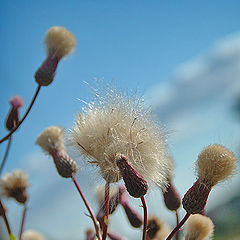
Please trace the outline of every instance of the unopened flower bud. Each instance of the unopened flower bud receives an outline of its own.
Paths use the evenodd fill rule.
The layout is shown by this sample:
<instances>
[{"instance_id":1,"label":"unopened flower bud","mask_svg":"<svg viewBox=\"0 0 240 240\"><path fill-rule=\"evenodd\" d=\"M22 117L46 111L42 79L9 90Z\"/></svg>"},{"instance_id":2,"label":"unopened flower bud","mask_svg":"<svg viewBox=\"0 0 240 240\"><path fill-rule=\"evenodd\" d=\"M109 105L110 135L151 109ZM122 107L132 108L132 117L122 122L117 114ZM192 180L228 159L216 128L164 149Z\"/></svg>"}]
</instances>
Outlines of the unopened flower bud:
<instances>
[{"instance_id":1,"label":"unopened flower bud","mask_svg":"<svg viewBox=\"0 0 240 240\"><path fill-rule=\"evenodd\" d=\"M124 181L126 188L130 195L136 198L140 198L146 194L148 189L148 185L146 181L134 168L127 160L127 159L124 155L120 154L119 153L116 157L116 161L117 165L118 166Z\"/></svg>"},{"instance_id":2,"label":"unopened flower bud","mask_svg":"<svg viewBox=\"0 0 240 240\"><path fill-rule=\"evenodd\" d=\"M24 102L20 96L15 96L10 99L10 103L12 107L8 115L6 122L6 128L10 131L18 124L19 120L19 108L23 107Z\"/></svg>"},{"instance_id":3,"label":"unopened flower bud","mask_svg":"<svg viewBox=\"0 0 240 240\"><path fill-rule=\"evenodd\" d=\"M120 203L123 207L128 219L130 223L133 227L138 228L142 226L143 221L140 215L133 209L129 203L128 198L128 196L126 191L127 190L123 191L123 188L121 188L122 194L121 193Z\"/></svg>"},{"instance_id":4,"label":"unopened flower bud","mask_svg":"<svg viewBox=\"0 0 240 240\"><path fill-rule=\"evenodd\" d=\"M169 183L169 184L165 191L163 193L164 201L167 208L172 211L176 211L180 206L181 204L181 199L174 186L171 182L170 180Z\"/></svg>"},{"instance_id":5,"label":"unopened flower bud","mask_svg":"<svg viewBox=\"0 0 240 240\"><path fill-rule=\"evenodd\" d=\"M56 168L60 176L65 177L63 178L68 178L73 177L71 176L77 172L77 166L76 162L72 159L70 157L65 150L60 150L62 151L56 150L51 152L50 153L50 154L53 158Z\"/></svg>"},{"instance_id":6,"label":"unopened flower bud","mask_svg":"<svg viewBox=\"0 0 240 240\"><path fill-rule=\"evenodd\" d=\"M73 34L65 28L63 27L57 26L53 26L55 27L50 28L47 33L45 38L45 42L47 49L47 58L40 67L35 74L35 79L38 84L42 86L47 86L53 81L57 67L58 64L61 59L62 58L67 55L71 53L75 47L76 43L76 40Z\"/></svg>"},{"instance_id":7,"label":"unopened flower bud","mask_svg":"<svg viewBox=\"0 0 240 240\"><path fill-rule=\"evenodd\" d=\"M14 170L13 172L5 174L2 178L0 182L0 186L1 186L3 191L3 195L9 198L13 198L18 202L22 204L23 204L27 201L28 197L28 194L26 190L28 186L29 188L28 178L27 174L19 170Z\"/></svg>"}]
</instances>

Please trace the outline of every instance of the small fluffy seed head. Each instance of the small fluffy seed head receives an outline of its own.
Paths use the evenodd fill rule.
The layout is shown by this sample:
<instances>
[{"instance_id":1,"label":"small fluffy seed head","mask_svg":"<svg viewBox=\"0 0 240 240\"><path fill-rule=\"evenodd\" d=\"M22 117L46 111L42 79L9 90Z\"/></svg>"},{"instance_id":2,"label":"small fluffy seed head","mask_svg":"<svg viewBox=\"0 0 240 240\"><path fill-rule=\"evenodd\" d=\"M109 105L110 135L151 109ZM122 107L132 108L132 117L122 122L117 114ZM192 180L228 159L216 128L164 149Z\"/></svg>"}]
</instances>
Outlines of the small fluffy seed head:
<instances>
[{"instance_id":1,"label":"small fluffy seed head","mask_svg":"<svg viewBox=\"0 0 240 240\"><path fill-rule=\"evenodd\" d=\"M56 56L60 59L66 55L72 53L76 45L76 40L74 36L70 31L63 27L59 26L52 26L48 31L45 38L45 42L47 49L47 54L50 55Z\"/></svg>"},{"instance_id":2,"label":"small fluffy seed head","mask_svg":"<svg viewBox=\"0 0 240 240\"><path fill-rule=\"evenodd\" d=\"M199 154L197 162L197 168L199 180L205 184L209 186L213 186L217 184L217 183L226 179L232 176L233 175L236 168L236 162L237 160L233 153L222 145L214 144L215 145L210 145L207 147Z\"/></svg>"},{"instance_id":3,"label":"small fluffy seed head","mask_svg":"<svg viewBox=\"0 0 240 240\"><path fill-rule=\"evenodd\" d=\"M36 144L40 146L45 152L50 154L53 151L59 150L59 151L64 149L64 141L63 143L64 137L64 132L63 128L56 126L51 126L47 128L37 137Z\"/></svg>"},{"instance_id":4,"label":"small fluffy seed head","mask_svg":"<svg viewBox=\"0 0 240 240\"><path fill-rule=\"evenodd\" d=\"M28 195L26 190L29 185L28 179L28 175L20 170L15 170L10 173L6 173L2 178L0 182L0 185L2 189L2 194L7 197L9 198L13 198L20 203L24 204L27 200L28 199Z\"/></svg>"},{"instance_id":5,"label":"small fluffy seed head","mask_svg":"<svg viewBox=\"0 0 240 240\"><path fill-rule=\"evenodd\" d=\"M24 231L24 232L22 236L22 240L45 240L44 236L40 233L34 230L28 230Z\"/></svg>"},{"instance_id":6,"label":"small fluffy seed head","mask_svg":"<svg viewBox=\"0 0 240 240\"><path fill-rule=\"evenodd\" d=\"M196 215L192 215L187 222L184 229L185 233L185 240L208 240L212 238L214 229L214 225L211 219L210 218L199 214L194 214Z\"/></svg>"},{"instance_id":7,"label":"small fluffy seed head","mask_svg":"<svg viewBox=\"0 0 240 240\"><path fill-rule=\"evenodd\" d=\"M95 98L93 102L88 104L81 114L77 117L76 122L70 134L70 144L79 151L81 157L87 160L92 159L95 164L99 167L102 177L107 181L112 182L116 182L120 180L122 176L116 162L116 156L119 152L124 155L132 165L144 179L152 181L163 188L167 185L167 177L169 172L169 168L167 159L168 155L167 147L162 129L154 118L151 112L144 109L144 104L143 100L135 96L130 96L110 88L102 90L96 90L95 94ZM103 83L102 89L105 87Z\"/></svg>"},{"instance_id":8,"label":"small fluffy seed head","mask_svg":"<svg viewBox=\"0 0 240 240\"><path fill-rule=\"evenodd\" d=\"M148 231L147 232L147 239L165 240L168 235L169 235L170 231L170 229L168 225L163 221L154 216L150 216L148 220L147 227Z\"/></svg>"}]
</instances>

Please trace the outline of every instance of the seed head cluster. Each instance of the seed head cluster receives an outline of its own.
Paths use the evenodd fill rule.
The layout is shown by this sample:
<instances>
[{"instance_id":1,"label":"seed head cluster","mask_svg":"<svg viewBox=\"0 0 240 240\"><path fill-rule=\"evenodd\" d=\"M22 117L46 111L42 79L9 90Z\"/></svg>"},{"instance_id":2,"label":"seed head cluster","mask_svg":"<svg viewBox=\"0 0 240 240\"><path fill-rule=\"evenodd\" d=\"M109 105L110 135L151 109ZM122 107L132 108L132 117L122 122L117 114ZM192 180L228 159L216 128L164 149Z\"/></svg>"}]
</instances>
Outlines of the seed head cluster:
<instances>
[{"instance_id":1,"label":"seed head cluster","mask_svg":"<svg viewBox=\"0 0 240 240\"><path fill-rule=\"evenodd\" d=\"M2 178L0 182L0 185L2 189L2 194L5 196L9 198L13 198L20 203L22 203L22 204L26 202L28 198L28 195L26 190L30 185L28 181L28 175L20 170L18 168L10 173L6 173Z\"/></svg>"},{"instance_id":2,"label":"seed head cluster","mask_svg":"<svg viewBox=\"0 0 240 240\"><path fill-rule=\"evenodd\" d=\"M135 96L129 96L123 93L120 93L115 90L109 88L102 92L96 91L95 100L87 105L78 116L70 134L70 144L77 149L82 157L88 160L92 159L95 164L99 166L102 177L107 181L112 182L118 182L122 177L119 168L117 167L116 158L117 154L122 154L127 158L129 163L147 180L151 180L163 188L166 184L166 179L169 173L168 160L168 153L163 130L155 120L150 111L144 109L144 101Z\"/></svg>"},{"instance_id":3,"label":"seed head cluster","mask_svg":"<svg viewBox=\"0 0 240 240\"><path fill-rule=\"evenodd\" d=\"M217 183L226 179L230 177L234 174L236 167L236 162L237 160L233 153L225 147L221 145L217 144L214 144L207 147L199 154L197 164L198 175L200 182L204 183L209 186L213 186L217 184Z\"/></svg>"},{"instance_id":4,"label":"seed head cluster","mask_svg":"<svg viewBox=\"0 0 240 240\"><path fill-rule=\"evenodd\" d=\"M214 227L212 220L209 217L198 214L194 214L196 215L192 215L188 221L187 221L185 229L185 240L207 240L211 239L212 235L213 235Z\"/></svg>"}]
</instances>

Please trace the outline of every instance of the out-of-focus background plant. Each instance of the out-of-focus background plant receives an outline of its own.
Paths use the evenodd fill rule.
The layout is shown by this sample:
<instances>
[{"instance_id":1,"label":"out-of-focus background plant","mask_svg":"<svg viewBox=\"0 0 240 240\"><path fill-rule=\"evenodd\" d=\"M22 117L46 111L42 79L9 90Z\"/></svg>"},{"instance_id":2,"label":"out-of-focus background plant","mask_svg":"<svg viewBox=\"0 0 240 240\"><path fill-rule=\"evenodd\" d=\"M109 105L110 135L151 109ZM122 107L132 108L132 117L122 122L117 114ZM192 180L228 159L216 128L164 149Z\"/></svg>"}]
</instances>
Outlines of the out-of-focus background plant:
<instances>
[{"instance_id":1,"label":"out-of-focus background plant","mask_svg":"<svg viewBox=\"0 0 240 240\"><path fill-rule=\"evenodd\" d=\"M94 84L93 78L103 78L107 81L112 80L121 88L131 91L136 89L147 101L147 105L153 106L153 110L168 132L168 140L175 162L175 184L182 197L195 179L193 165L203 147L215 142L225 145L239 156L240 142L239 100L240 92L240 42L239 15L240 3L236 1L202 1L198 3L186 1L176 2L140 1L26 1L12 2L3 0L1 4L0 40L2 47L0 59L1 98L0 105L1 138L8 132L4 128L5 120L9 110L9 97L19 94L24 100L25 104L19 113L23 113L31 99L35 88L34 74L45 57L43 38L48 28L54 25L67 27L75 35L77 42L76 52L65 61L60 62L55 81L40 93L30 115L13 137L12 145L4 172L9 172L14 168L21 168L30 175L29 202L25 228L39 230L50 240L74 239L82 239L84 232L93 223L82 213L86 212L72 183L61 178L57 174L51 159L42 154L41 150L34 144L37 136L49 125L59 125L68 128L72 127L74 114L81 111L85 101L90 100L90 89ZM240 210L239 173L226 184L221 184L212 191L207 206L207 212L212 218L215 225L215 239L238 239L239 235ZM147 198L150 213L154 213L166 220L173 226L175 222L174 215L165 210L160 191L152 187ZM77 177L96 212L98 205L93 193L96 183L102 183L99 177L92 177L93 171L89 168L81 168L78 173ZM141 231L131 229L122 211L118 210L111 218L111 229L119 231L129 239L140 239ZM20 207L13 201L8 201L8 214L13 230L17 233L21 217ZM0 156L3 157L6 144L0 146ZM137 210L140 202L131 200Z\"/></svg>"}]
</instances>

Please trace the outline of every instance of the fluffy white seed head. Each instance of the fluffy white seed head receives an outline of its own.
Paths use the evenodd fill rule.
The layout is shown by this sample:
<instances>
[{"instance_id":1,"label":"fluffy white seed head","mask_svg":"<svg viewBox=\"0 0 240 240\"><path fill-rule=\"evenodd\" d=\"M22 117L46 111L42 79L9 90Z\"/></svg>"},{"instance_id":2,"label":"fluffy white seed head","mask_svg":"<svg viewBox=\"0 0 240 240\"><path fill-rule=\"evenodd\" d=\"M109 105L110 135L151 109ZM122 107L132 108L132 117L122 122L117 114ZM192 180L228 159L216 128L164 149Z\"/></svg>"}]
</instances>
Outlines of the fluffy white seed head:
<instances>
[{"instance_id":1,"label":"fluffy white seed head","mask_svg":"<svg viewBox=\"0 0 240 240\"><path fill-rule=\"evenodd\" d=\"M69 54L72 53L76 45L76 40L74 36L70 31L63 27L59 26L52 26L48 31L45 38L45 42L47 49L47 54L50 55L54 55L60 58L64 57L64 56Z\"/></svg>"},{"instance_id":2,"label":"fluffy white seed head","mask_svg":"<svg viewBox=\"0 0 240 240\"><path fill-rule=\"evenodd\" d=\"M169 168L167 159L169 155L168 153L163 130L156 121L150 111L145 110L143 100L135 96L129 96L112 89L108 88L102 92L97 90L95 94L95 100L87 105L79 115L76 120L75 124L70 134L70 144L79 151L80 156L92 159L95 164L99 166L101 175L106 181L117 182L122 177L116 163L116 155L120 153L124 155L133 166L146 180L150 180L156 183L163 188L167 183L166 179L169 173Z\"/></svg>"},{"instance_id":3,"label":"fluffy white seed head","mask_svg":"<svg viewBox=\"0 0 240 240\"><path fill-rule=\"evenodd\" d=\"M233 175L236 168L236 162L237 160L233 153L225 147L221 145L215 144L214 145L210 145L203 150L199 155L198 157L197 166L198 174L200 181L210 186L214 186L215 185L219 182L224 180L229 177Z\"/></svg>"},{"instance_id":4,"label":"fluffy white seed head","mask_svg":"<svg viewBox=\"0 0 240 240\"><path fill-rule=\"evenodd\" d=\"M47 128L37 137L36 144L38 144L45 152L49 153L55 150L63 150L64 148L64 132L63 128L56 126L51 126Z\"/></svg>"},{"instance_id":5,"label":"fluffy white seed head","mask_svg":"<svg viewBox=\"0 0 240 240\"><path fill-rule=\"evenodd\" d=\"M27 173L25 173L18 169L17 169L15 170L14 170L10 173L6 173L2 178L0 182L0 186L2 190L2 193L5 197L17 199L15 200L21 203L25 203L28 198L28 196L26 190L30 185L28 181L28 177Z\"/></svg>"},{"instance_id":6,"label":"fluffy white seed head","mask_svg":"<svg viewBox=\"0 0 240 240\"><path fill-rule=\"evenodd\" d=\"M214 229L214 225L212 221L209 217L198 214L194 214L196 215L191 215L191 216L187 222L184 229L185 233L185 240L208 240L212 238Z\"/></svg>"},{"instance_id":7,"label":"fluffy white seed head","mask_svg":"<svg viewBox=\"0 0 240 240\"><path fill-rule=\"evenodd\" d=\"M40 233L34 230L28 230L24 231L24 232L22 236L22 239L25 240L45 240L44 236Z\"/></svg>"}]
</instances>

